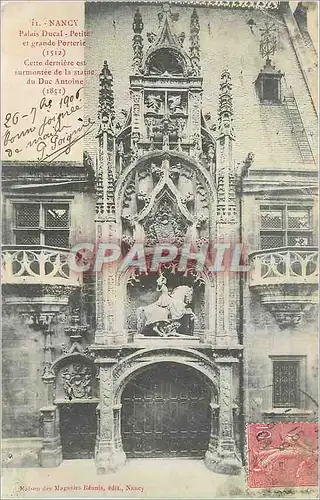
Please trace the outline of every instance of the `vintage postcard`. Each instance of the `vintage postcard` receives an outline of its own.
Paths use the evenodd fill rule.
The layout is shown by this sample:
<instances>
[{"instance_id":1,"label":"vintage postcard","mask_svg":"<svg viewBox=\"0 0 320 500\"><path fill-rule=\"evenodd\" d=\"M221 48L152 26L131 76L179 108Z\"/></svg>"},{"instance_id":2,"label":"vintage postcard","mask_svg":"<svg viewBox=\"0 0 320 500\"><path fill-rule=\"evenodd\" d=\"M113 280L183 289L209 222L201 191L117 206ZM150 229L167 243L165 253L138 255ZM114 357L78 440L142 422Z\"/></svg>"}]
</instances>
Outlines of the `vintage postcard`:
<instances>
[{"instance_id":1,"label":"vintage postcard","mask_svg":"<svg viewBox=\"0 0 320 500\"><path fill-rule=\"evenodd\" d=\"M262 0L90 1L1 1L2 30L1 147L2 200L2 498L25 499L102 498L167 499L317 498L318 481L318 238L317 234L318 150L318 2Z\"/></svg>"}]
</instances>

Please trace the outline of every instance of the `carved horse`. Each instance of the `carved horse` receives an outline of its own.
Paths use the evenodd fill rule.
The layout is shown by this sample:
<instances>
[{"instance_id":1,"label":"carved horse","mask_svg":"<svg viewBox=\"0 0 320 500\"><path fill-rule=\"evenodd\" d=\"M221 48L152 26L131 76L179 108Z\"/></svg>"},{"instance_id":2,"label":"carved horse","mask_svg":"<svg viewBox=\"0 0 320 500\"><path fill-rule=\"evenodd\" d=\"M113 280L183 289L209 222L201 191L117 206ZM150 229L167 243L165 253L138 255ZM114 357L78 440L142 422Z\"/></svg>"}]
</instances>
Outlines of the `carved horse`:
<instances>
[{"instance_id":1,"label":"carved horse","mask_svg":"<svg viewBox=\"0 0 320 500\"><path fill-rule=\"evenodd\" d=\"M150 305L139 307L137 310L137 327L138 333L142 334L146 327L150 326L151 329L158 335L163 337L170 336L179 336L178 330L186 321L190 322L190 318L194 320L195 316L191 308L186 306L192 301L192 288L182 285L174 289L171 295L160 296L158 300Z\"/></svg>"}]
</instances>

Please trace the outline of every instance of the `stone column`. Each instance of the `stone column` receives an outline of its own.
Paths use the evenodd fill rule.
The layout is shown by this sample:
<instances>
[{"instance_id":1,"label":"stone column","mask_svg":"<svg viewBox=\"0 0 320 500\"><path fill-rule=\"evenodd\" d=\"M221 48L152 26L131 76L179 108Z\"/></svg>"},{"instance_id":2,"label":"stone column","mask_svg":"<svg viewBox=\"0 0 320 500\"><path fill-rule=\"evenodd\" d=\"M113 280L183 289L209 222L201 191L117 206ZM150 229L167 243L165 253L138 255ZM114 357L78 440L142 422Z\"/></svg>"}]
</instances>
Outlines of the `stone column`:
<instances>
[{"instance_id":1,"label":"stone column","mask_svg":"<svg viewBox=\"0 0 320 500\"><path fill-rule=\"evenodd\" d=\"M221 244L221 250L225 249L233 254L233 246L238 243L239 233L239 201L236 186L236 176L235 167L232 157L232 150L234 139L231 76L227 70L222 73L221 78L219 102L219 120L216 159L217 208L217 243ZM232 270L231 261L229 266L217 272L216 286L217 298L216 346L222 348L236 347L238 343L237 327L238 295L238 277Z\"/></svg>"},{"instance_id":2,"label":"stone column","mask_svg":"<svg viewBox=\"0 0 320 500\"><path fill-rule=\"evenodd\" d=\"M224 358L217 358L216 361L220 366L220 395L219 428L218 440L217 444L216 453L210 455L209 450L206 456L206 464L208 468L218 473L237 474L241 472L242 465L236 449L233 424L233 399L232 395L233 371L232 365L239 360L228 356Z\"/></svg>"},{"instance_id":3,"label":"stone column","mask_svg":"<svg viewBox=\"0 0 320 500\"><path fill-rule=\"evenodd\" d=\"M111 345L117 343L122 343L126 340L122 334L119 334L119 329L118 327L121 323L118 312L119 306L117 296L118 283L117 272L117 267L116 263L107 263L102 266L96 274L96 322L95 343L100 344ZM106 221L102 223L97 223L97 242L103 245L108 243L115 244L119 249L120 245L120 241L118 237L116 222Z\"/></svg>"},{"instance_id":4,"label":"stone column","mask_svg":"<svg viewBox=\"0 0 320 500\"><path fill-rule=\"evenodd\" d=\"M115 361L112 359L101 361L100 368L100 413L100 423L97 438L95 452L95 460L98 474L104 474L116 470L117 466L121 464L117 463L119 458L116 447L113 400L114 399L113 382L113 374L112 372Z\"/></svg>"},{"instance_id":5,"label":"stone column","mask_svg":"<svg viewBox=\"0 0 320 500\"><path fill-rule=\"evenodd\" d=\"M40 452L40 461L42 467L55 467L59 465L62 461L62 450L59 431L57 409L56 405L51 405L40 409L41 414L43 419L44 436L43 443L43 447Z\"/></svg>"}]
</instances>

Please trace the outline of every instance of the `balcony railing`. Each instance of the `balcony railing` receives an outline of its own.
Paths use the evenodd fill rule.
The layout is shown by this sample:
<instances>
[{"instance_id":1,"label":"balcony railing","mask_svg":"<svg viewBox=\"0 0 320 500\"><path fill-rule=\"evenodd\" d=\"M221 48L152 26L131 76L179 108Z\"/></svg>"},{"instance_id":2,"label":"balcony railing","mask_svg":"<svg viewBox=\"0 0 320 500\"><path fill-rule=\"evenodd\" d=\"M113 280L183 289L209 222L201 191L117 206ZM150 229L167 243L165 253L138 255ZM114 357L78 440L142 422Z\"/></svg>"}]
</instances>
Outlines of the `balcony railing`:
<instances>
[{"instance_id":1,"label":"balcony railing","mask_svg":"<svg viewBox=\"0 0 320 500\"><path fill-rule=\"evenodd\" d=\"M249 255L250 263L250 275L249 286L255 286L289 284L317 284L318 280L318 251L316 247L286 247L277 249L263 250L255 252Z\"/></svg>"},{"instance_id":2,"label":"balcony railing","mask_svg":"<svg viewBox=\"0 0 320 500\"><path fill-rule=\"evenodd\" d=\"M79 285L81 278L81 273L74 273L69 267L68 262L69 250L46 246L10 246L2 246L2 284L42 284L65 285L71 285L75 286Z\"/></svg>"}]
</instances>

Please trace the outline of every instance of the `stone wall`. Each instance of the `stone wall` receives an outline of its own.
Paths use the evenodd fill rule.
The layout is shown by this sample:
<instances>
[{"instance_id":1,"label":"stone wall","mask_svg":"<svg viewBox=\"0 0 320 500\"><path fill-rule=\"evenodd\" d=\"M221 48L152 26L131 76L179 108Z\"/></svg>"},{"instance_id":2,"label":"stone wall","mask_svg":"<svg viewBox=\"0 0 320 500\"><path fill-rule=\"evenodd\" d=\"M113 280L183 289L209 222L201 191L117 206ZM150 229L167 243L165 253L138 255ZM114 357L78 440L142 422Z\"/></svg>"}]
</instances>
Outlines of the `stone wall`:
<instances>
[{"instance_id":1,"label":"stone wall","mask_svg":"<svg viewBox=\"0 0 320 500\"><path fill-rule=\"evenodd\" d=\"M3 391L2 395L3 407L3 437L41 437L41 423L39 410L43 404L44 388L41 378L42 368L44 339L42 333L34 331L27 327L20 314L14 314L3 318L2 330L3 346Z\"/></svg>"},{"instance_id":2,"label":"stone wall","mask_svg":"<svg viewBox=\"0 0 320 500\"><path fill-rule=\"evenodd\" d=\"M275 411L272 407L272 356L302 356L302 360L301 387L307 394L301 393L302 406L301 410L292 409L287 415L292 421L309 420L315 420L317 412L317 405L314 401L318 401L317 358L318 348L317 325L316 321L306 322L295 328L281 329L273 316L261 303L259 297L253 292L248 296L247 313L247 320L244 331L244 361L245 383L244 391L245 395L246 422L262 422L268 420L267 412ZM280 416L276 414L273 419L277 420Z\"/></svg>"}]
</instances>

